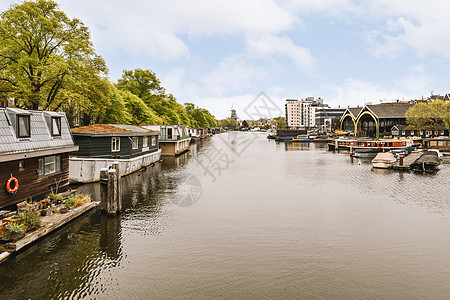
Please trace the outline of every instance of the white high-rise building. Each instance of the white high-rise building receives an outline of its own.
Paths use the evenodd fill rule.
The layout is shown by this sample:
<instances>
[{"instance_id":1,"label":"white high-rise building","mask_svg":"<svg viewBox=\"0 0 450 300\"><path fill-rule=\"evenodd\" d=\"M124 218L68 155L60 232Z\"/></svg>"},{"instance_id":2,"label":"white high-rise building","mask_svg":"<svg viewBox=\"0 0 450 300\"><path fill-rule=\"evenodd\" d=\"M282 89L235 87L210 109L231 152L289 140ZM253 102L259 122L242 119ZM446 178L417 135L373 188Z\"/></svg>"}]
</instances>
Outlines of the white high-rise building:
<instances>
[{"instance_id":1,"label":"white high-rise building","mask_svg":"<svg viewBox=\"0 0 450 300\"><path fill-rule=\"evenodd\" d=\"M316 127L315 119L316 109L324 106L322 98L314 99L314 97L307 97L305 100L287 99L285 104L286 122L286 126L289 128L298 128L311 129Z\"/></svg>"}]
</instances>

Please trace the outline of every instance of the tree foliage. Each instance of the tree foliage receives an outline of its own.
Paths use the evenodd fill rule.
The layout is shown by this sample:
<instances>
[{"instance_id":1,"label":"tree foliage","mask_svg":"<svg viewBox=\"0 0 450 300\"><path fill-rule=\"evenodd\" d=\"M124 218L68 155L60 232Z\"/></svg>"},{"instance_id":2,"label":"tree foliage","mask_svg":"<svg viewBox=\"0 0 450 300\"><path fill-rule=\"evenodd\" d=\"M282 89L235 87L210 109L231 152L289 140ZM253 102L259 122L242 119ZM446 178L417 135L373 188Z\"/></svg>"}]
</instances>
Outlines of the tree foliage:
<instances>
[{"instance_id":1,"label":"tree foliage","mask_svg":"<svg viewBox=\"0 0 450 300\"><path fill-rule=\"evenodd\" d=\"M90 39L90 34L88 29L80 20L68 18L64 12L58 10L58 6L55 2L46 0L26 1L20 4L13 5L6 11L1 14L0 27L0 92L5 96L15 98L17 106L29 109L59 110L67 110L69 116L74 111L98 115L103 113L102 107L109 101L110 91L110 85L106 78L107 68L102 58L96 54Z\"/></svg>"},{"instance_id":2,"label":"tree foliage","mask_svg":"<svg viewBox=\"0 0 450 300\"><path fill-rule=\"evenodd\" d=\"M418 130L430 128L436 129L438 125L443 125L450 129L450 102L445 102L441 100L435 100L430 103L425 103L421 102L416 104L410 108L406 111L407 123Z\"/></svg>"},{"instance_id":3,"label":"tree foliage","mask_svg":"<svg viewBox=\"0 0 450 300\"><path fill-rule=\"evenodd\" d=\"M195 105L192 103L186 103L184 104L184 108L188 115L191 121L192 127L203 127L201 128L210 127L214 127L218 126L218 122L212 114L207 110L199 107L195 108Z\"/></svg>"},{"instance_id":4,"label":"tree foliage","mask_svg":"<svg viewBox=\"0 0 450 300\"><path fill-rule=\"evenodd\" d=\"M65 111L71 126L98 123L148 124L153 123L180 124L205 127L217 124L216 120L207 110L193 107L191 111L187 111L183 105L177 102L174 96L167 92L153 71L139 69L124 71L122 78L114 86L107 78L108 71L104 60L96 54L90 39L89 29L78 19L69 17L59 9L58 4L51 0L35 0L13 5L7 10L0 14L0 96L14 98L16 107L38 110L60 110Z\"/></svg>"},{"instance_id":5,"label":"tree foliage","mask_svg":"<svg viewBox=\"0 0 450 300\"><path fill-rule=\"evenodd\" d=\"M181 124L193 127L209 127L216 126L217 122L214 117L206 109L197 108L191 103L186 107L177 102L175 97L171 94L167 94L165 89L153 71L149 70L136 69L134 70L124 71L121 79L118 80L116 87L123 91L127 91L142 99L146 106L156 113L165 124Z\"/></svg>"}]
</instances>

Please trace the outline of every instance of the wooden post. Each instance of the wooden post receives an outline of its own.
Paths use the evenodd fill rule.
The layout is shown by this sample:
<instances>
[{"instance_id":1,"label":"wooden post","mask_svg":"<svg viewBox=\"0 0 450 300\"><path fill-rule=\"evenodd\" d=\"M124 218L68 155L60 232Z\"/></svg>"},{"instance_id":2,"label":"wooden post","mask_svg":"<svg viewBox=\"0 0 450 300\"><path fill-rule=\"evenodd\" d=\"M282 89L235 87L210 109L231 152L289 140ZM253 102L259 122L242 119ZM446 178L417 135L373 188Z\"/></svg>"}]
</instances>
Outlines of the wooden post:
<instances>
[{"instance_id":1,"label":"wooden post","mask_svg":"<svg viewBox=\"0 0 450 300\"><path fill-rule=\"evenodd\" d=\"M403 160L404 156L405 155L401 154L399 156L399 166L403 166Z\"/></svg>"},{"instance_id":2,"label":"wooden post","mask_svg":"<svg viewBox=\"0 0 450 300\"><path fill-rule=\"evenodd\" d=\"M106 168L102 168L100 172L100 184L101 204L101 208L103 211L107 211L107 200L105 200L109 197L107 195L108 185L108 169Z\"/></svg>"},{"instance_id":3,"label":"wooden post","mask_svg":"<svg viewBox=\"0 0 450 300\"><path fill-rule=\"evenodd\" d=\"M103 168L100 173L101 193L102 210L109 214L115 214L121 211L122 207L121 202L121 196L119 192L120 181L120 177L119 172L115 169L107 169Z\"/></svg>"},{"instance_id":4,"label":"wooden post","mask_svg":"<svg viewBox=\"0 0 450 300\"><path fill-rule=\"evenodd\" d=\"M120 168L120 163L118 162L114 162L112 168L116 170L117 175L116 179L117 183L117 211L120 212L122 211L122 199L121 194L122 196L121 189L121 185L120 183L121 179Z\"/></svg>"}]
</instances>

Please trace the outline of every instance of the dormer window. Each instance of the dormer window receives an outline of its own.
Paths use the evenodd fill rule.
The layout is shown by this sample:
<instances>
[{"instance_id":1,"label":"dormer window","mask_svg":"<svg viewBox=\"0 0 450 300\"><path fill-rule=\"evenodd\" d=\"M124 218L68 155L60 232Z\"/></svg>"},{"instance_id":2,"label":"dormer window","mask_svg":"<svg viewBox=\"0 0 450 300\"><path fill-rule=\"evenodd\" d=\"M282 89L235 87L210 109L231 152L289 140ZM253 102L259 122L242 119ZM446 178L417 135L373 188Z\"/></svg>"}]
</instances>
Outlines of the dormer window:
<instances>
[{"instance_id":1,"label":"dormer window","mask_svg":"<svg viewBox=\"0 0 450 300\"><path fill-rule=\"evenodd\" d=\"M52 136L61 136L61 118L59 117L52 117L51 120L51 128Z\"/></svg>"},{"instance_id":2,"label":"dormer window","mask_svg":"<svg viewBox=\"0 0 450 300\"><path fill-rule=\"evenodd\" d=\"M30 116L28 115L17 115L17 132L18 138L29 138L30 136Z\"/></svg>"}]
</instances>

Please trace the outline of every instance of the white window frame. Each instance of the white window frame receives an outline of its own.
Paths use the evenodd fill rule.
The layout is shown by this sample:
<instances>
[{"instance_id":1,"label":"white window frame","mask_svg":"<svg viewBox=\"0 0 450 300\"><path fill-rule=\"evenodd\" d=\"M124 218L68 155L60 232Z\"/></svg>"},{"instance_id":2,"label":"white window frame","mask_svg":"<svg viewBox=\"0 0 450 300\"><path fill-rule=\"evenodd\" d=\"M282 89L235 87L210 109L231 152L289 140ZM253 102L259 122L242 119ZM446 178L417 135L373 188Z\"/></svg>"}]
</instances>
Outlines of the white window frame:
<instances>
[{"instance_id":1,"label":"white window frame","mask_svg":"<svg viewBox=\"0 0 450 300\"><path fill-rule=\"evenodd\" d=\"M120 150L120 137L112 137L111 142L111 151L114 152L119 152Z\"/></svg>"},{"instance_id":2,"label":"white window frame","mask_svg":"<svg viewBox=\"0 0 450 300\"><path fill-rule=\"evenodd\" d=\"M134 150L139 148L139 141L138 137L132 137L132 149L134 149Z\"/></svg>"},{"instance_id":3,"label":"white window frame","mask_svg":"<svg viewBox=\"0 0 450 300\"><path fill-rule=\"evenodd\" d=\"M152 136L151 139L151 144L152 146L156 146L156 141L157 137L156 136Z\"/></svg>"},{"instance_id":4,"label":"white window frame","mask_svg":"<svg viewBox=\"0 0 450 300\"><path fill-rule=\"evenodd\" d=\"M17 137L20 138L30 138L31 136L31 119L30 115L17 115ZM24 120L22 123L21 120ZM25 130L25 132L22 131Z\"/></svg>"},{"instance_id":5,"label":"white window frame","mask_svg":"<svg viewBox=\"0 0 450 300\"><path fill-rule=\"evenodd\" d=\"M52 129L51 135L54 136L61 136L61 117L52 117L51 120L51 131Z\"/></svg>"},{"instance_id":6,"label":"white window frame","mask_svg":"<svg viewBox=\"0 0 450 300\"><path fill-rule=\"evenodd\" d=\"M41 158L38 159L38 174L39 176L43 176L52 174L57 173L61 171L61 156L57 155L55 156L49 156ZM52 170L46 172L46 166L53 166Z\"/></svg>"},{"instance_id":7,"label":"white window frame","mask_svg":"<svg viewBox=\"0 0 450 300\"><path fill-rule=\"evenodd\" d=\"M145 136L143 138L143 148L147 148L148 146L148 138L149 137Z\"/></svg>"}]
</instances>

